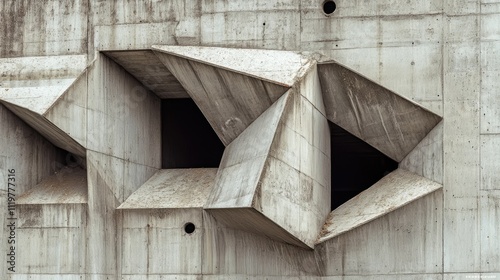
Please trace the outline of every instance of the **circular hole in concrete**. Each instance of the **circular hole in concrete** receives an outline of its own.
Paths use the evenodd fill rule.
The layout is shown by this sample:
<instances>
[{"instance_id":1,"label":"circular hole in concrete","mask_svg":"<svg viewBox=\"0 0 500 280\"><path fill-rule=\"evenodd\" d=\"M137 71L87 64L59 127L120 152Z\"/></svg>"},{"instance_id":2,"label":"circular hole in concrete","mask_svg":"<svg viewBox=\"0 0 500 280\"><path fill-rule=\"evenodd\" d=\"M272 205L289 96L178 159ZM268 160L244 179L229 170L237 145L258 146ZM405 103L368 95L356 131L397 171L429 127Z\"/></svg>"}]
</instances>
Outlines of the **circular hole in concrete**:
<instances>
[{"instance_id":1,"label":"circular hole in concrete","mask_svg":"<svg viewBox=\"0 0 500 280\"><path fill-rule=\"evenodd\" d=\"M194 232L196 228L194 224L190 222L189 222L184 225L184 231L188 234L190 234Z\"/></svg>"},{"instance_id":2,"label":"circular hole in concrete","mask_svg":"<svg viewBox=\"0 0 500 280\"><path fill-rule=\"evenodd\" d=\"M326 15L329 15L333 13L336 9L336 5L334 1L329 0L324 2L323 3L323 10Z\"/></svg>"}]
</instances>

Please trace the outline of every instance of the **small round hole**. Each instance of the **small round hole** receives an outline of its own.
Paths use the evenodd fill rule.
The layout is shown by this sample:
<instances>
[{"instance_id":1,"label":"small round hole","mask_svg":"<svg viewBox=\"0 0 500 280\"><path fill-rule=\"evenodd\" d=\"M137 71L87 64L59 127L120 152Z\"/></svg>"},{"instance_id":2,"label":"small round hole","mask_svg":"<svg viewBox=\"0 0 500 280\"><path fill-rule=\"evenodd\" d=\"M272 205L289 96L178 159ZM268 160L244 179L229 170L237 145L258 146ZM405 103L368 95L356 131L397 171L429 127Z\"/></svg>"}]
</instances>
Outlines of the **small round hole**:
<instances>
[{"instance_id":1,"label":"small round hole","mask_svg":"<svg viewBox=\"0 0 500 280\"><path fill-rule=\"evenodd\" d=\"M325 1L323 4L323 10L326 15L329 15L333 13L336 9L336 5L334 1L332 1L328 0L330 1Z\"/></svg>"},{"instance_id":2,"label":"small round hole","mask_svg":"<svg viewBox=\"0 0 500 280\"><path fill-rule=\"evenodd\" d=\"M196 228L194 224L189 222L184 225L184 231L188 234L190 234L194 232Z\"/></svg>"}]
</instances>

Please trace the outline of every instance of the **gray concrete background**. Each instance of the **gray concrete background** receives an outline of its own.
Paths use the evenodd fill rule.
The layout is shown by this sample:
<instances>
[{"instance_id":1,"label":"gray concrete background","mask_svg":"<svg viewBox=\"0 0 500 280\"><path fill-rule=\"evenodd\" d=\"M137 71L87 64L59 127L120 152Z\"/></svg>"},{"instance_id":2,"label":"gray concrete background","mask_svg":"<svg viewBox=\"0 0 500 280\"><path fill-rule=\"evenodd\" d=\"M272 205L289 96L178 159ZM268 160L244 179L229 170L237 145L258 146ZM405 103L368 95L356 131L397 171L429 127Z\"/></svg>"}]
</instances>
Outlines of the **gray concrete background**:
<instances>
[{"instance_id":1,"label":"gray concrete background","mask_svg":"<svg viewBox=\"0 0 500 280\"><path fill-rule=\"evenodd\" d=\"M0 67L15 58L43 56L87 55L87 64L98 58L95 68L108 72L115 81L103 81L88 69L89 81L97 89L109 82L121 86L102 94L89 90L86 102L99 110L86 110L86 133L76 130L77 138L87 149L88 203L41 206L27 213L40 213L32 217L21 217L33 220L33 227L25 226L18 229L18 272L7 275L5 254L0 254L0 279L128 279L282 279L462 279L478 277L500 277L500 166L497 158L500 154L500 2L492 0L451 1L337 0L337 11L328 17L323 14L320 1L307 0L297 1L96 1L2 1L0 7ZM155 45L195 45L307 51L318 52L343 64L395 92L415 101L443 117L442 131L433 134L439 141L428 141L428 150L417 153L421 160L410 165L424 172L431 172L432 179L442 178L443 188L363 226L323 243L312 251L304 250L253 234L221 226L201 210L156 211L152 214L132 210L114 211L122 202L160 168L160 159L144 156L158 153L153 150L155 138L140 139L125 132L131 121L158 127L153 114L156 96L148 92L138 107L116 119L106 118L117 107L108 103L113 93L124 92L132 97L119 102L133 102L134 93L124 90L141 84L98 51L147 49ZM16 167L19 193L29 190L54 171L50 166L60 155L55 147L1 105L0 163L2 183L6 181L6 169ZM192 235L184 236L181 230L171 225L190 219L203 226ZM7 251L5 227L0 246L2 253ZM3 186L0 192L3 206L7 192ZM443 166L431 167L435 157ZM110 146L100 145L106 142L123 144ZM164 250L150 251L154 247L163 246ZM5 220L5 211L1 210L0 219ZM2 77L1 83L14 78ZM112 127L113 133L101 133Z\"/></svg>"}]
</instances>

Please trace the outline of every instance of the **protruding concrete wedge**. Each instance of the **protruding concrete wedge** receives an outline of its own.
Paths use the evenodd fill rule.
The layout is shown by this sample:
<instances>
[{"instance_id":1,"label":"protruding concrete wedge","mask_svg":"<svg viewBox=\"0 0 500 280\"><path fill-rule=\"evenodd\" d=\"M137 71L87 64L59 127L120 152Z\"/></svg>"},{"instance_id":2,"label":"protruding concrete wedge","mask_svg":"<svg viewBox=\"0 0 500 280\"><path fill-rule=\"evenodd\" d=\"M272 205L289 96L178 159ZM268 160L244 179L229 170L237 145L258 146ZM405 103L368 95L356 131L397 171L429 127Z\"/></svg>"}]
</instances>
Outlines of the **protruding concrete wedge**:
<instances>
[{"instance_id":1,"label":"protruding concrete wedge","mask_svg":"<svg viewBox=\"0 0 500 280\"><path fill-rule=\"evenodd\" d=\"M267 110L227 147L218 172L214 189L210 195L205 209L219 221L230 227L261 234L280 241L307 248L313 248L318 234L330 210L330 138L327 119L321 112L323 111L318 77L316 71L310 71L300 83L289 91Z\"/></svg>"},{"instance_id":2,"label":"protruding concrete wedge","mask_svg":"<svg viewBox=\"0 0 500 280\"><path fill-rule=\"evenodd\" d=\"M19 117L49 141L56 146L81 157L86 157L86 152L85 148L72 138L65 132L44 117L25 108L20 107L6 102L2 102L7 108Z\"/></svg>"},{"instance_id":3,"label":"protruding concrete wedge","mask_svg":"<svg viewBox=\"0 0 500 280\"><path fill-rule=\"evenodd\" d=\"M72 55L70 56L44 57L32 57L0 59L2 65L7 65L2 70L2 81L0 85L0 102L57 146L80 156L86 156L84 147L86 140L86 115L85 111L87 90L86 55Z\"/></svg>"},{"instance_id":4,"label":"protruding concrete wedge","mask_svg":"<svg viewBox=\"0 0 500 280\"><path fill-rule=\"evenodd\" d=\"M398 95L368 79L334 62L317 64L323 93L327 118L347 131L363 140L391 158L399 162L439 123L441 117Z\"/></svg>"},{"instance_id":5,"label":"protruding concrete wedge","mask_svg":"<svg viewBox=\"0 0 500 280\"><path fill-rule=\"evenodd\" d=\"M82 204L87 203L87 179L86 170L79 167L64 167L53 175L43 179L40 183L18 197L15 204Z\"/></svg>"},{"instance_id":6,"label":"protruding concrete wedge","mask_svg":"<svg viewBox=\"0 0 500 280\"><path fill-rule=\"evenodd\" d=\"M369 222L441 188L442 185L430 180L410 172L401 169L397 169L383 178L378 182L352 199L340 206L330 213L323 228L316 244L318 244Z\"/></svg>"},{"instance_id":7,"label":"protruding concrete wedge","mask_svg":"<svg viewBox=\"0 0 500 280\"><path fill-rule=\"evenodd\" d=\"M152 50L132 50L130 51L105 51L103 53L111 58L125 69L159 97L162 98L189 98L189 96L185 90L179 82L158 58Z\"/></svg>"},{"instance_id":8,"label":"protruding concrete wedge","mask_svg":"<svg viewBox=\"0 0 500 280\"><path fill-rule=\"evenodd\" d=\"M409 171L442 184L443 180L443 122L441 122L399 163L399 168Z\"/></svg>"},{"instance_id":9,"label":"protruding concrete wedge","mask_svg":"<svg viewBox=\"0 0 500 280\"><path fill-rule=\"evenodd\" d=\"M158 57L170 71L179 81L200 109L226 147L230 143L287 90L299 78L311 67L315 65L313 61L293 52L233 49L219 48L167 46L154 46L153 48Z\"/></svg>"},{"instance_id":10,"label":"protruding concrete wedge","mask_svg":"<svg viewBox=\"0 0 500 280\"><path fill-rule=\"evenodd\" d=\"M312 59L299 53L289 51L269 50L213 47L187 46L176 46L154 45L152 49L158 52L172 55L192 61L200 62L206 64L219 68L228 70L274 83L287 87L291 87L310 67L314 63Z\"/></svg>"},{"instance_id":11,"label":"protruding concrete wedge","mask_svg":"<svg viewBox=\"0 0 500 280\"><path fill-rule=\"evenodd\" d=\"M157 172L136 191L123 203L117 209L158 209L165 208L169 209L184 208L202 208L206 201L210 192L214 185L215 177L217 172L217 168L198 168L194 169L164 169Z\"/></svg>"}]
</instances>

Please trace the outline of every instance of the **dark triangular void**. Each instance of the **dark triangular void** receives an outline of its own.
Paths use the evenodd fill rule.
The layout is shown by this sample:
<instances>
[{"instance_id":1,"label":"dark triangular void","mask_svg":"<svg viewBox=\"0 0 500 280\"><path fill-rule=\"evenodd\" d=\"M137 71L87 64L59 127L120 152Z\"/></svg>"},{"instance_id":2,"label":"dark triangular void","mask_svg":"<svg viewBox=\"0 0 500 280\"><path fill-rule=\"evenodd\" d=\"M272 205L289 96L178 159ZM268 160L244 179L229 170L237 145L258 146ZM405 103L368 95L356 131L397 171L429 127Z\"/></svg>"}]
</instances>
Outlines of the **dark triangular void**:
<instances>
[{"instance_id":1,"label":"dark triangular void","mask_svg":"<svg viewBox=\"0 0 500 280\"><path fill-rule=\"evenodd\" d=\"M365 142L333 123L329 122L331 137L331 171L332 181L331 204L332 210L336 208L371 186L387 174L397 169L398 163L385 155Z\"/></svg>"},{"instance_id":2,"label":"dark triangular void","mask_svg":"<svg viewBox=\"0 0 500 280\"><path fill-rule=\"evenodd\" d=\"M208 122L192 99L188 98L180 99L162 99L161 103L162 131L162 169L179 168L201 168L218 167L224 150L224 146Z\"/></svg>"}]
</instances>

